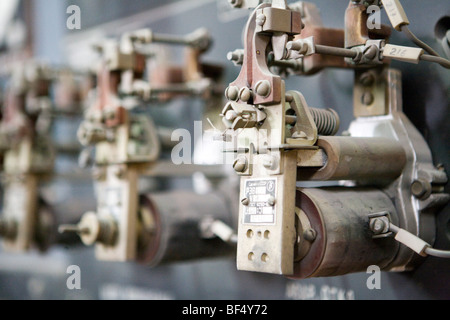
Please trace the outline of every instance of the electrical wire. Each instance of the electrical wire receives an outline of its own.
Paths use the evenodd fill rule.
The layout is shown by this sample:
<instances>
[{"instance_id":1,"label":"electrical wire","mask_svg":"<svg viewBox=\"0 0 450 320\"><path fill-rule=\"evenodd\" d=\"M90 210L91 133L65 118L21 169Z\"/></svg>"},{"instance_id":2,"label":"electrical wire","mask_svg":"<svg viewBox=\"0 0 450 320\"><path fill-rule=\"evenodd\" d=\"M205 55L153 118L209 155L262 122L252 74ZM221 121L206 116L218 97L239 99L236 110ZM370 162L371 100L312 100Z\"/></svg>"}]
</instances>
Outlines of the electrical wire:
<instances>
[{"instance_id":1,"label":"electrical wire","mask_svg":"<svg viewBox=\"0 0 450 320\"><path fill-rule=\"evenodd\" d=\"M425 253L431 256L442 258L450 258L450 251L440 250L429 247L425 249Z\"/></svg>"},{"instance_id":2,"label":"electrical wire","mask_svg":"<svg viewBox=\"0 0 450 320\"><path fill-rule=\"evenodd\" d=\"M440 55L432 48L427 44L421 40L405 25L403 25L402 27L401 25L401 30L408 38L409 39L418 46L423 49L428 53L433 56L440 57Z\"/></svg>"},{"instance_id":3,"label":"electrical wire","mask_svg":"<svg viewBox=\"0 0 450 320\"><path fill-rule=\"evenodd\" d=\"M318 54L337 56L344 57L354 59L358 56L358 52L353 49L342 48L324 45L314 44L315 53ZM450 69L450 60L437 55L422 54L419 58L420 60L430 62L436 63L447 69ZM391 57L391 58L400 60L401 61L405 61L397 57ZM292 47L292 44L291 47L288 47L289 51ZM368 54L368 51L363 54Z\"/></svg>"},{"instance_id":4,"label":"electrical wire","mask_svg":"<svg viewBox=\"0 0 450 320\"><path fill-rule=\"evenodd\" d=\"M402 239L394 238L398 241L402 243L415 251L419 253L418 251L422 251L426 255L442 258L450 258L450 251L445 250L441 250L433 248L428 244L418 237L390 223L389 226L389 230L397 235L400 232L402 232L404 236L406 233L407 237L403 236ZM418 246L423 248L423 250L417 250Z\"/></svg>"},{"instance_id":5,"label":"electrical wire","mask_svg":"<svg viewBox=\"0 0 450 320\"><path fill-rule=\"evenodd\" d=\"M450 60L448 60L439 56L436 56L424 54L420 56L420 60L425 61L437 63L441 65L443 67L447 69L450 69Z\"/></svg>"}]
</instances>

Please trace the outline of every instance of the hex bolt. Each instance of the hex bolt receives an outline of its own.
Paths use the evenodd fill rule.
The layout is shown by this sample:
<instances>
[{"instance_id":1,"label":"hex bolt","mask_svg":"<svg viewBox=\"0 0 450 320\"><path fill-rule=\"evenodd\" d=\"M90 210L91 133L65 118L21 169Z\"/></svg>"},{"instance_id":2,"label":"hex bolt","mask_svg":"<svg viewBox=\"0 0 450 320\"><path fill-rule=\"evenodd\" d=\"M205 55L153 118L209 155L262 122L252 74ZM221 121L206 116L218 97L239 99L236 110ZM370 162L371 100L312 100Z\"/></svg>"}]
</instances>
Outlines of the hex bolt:
<instances>
[{"instance_id":1,"label":"hex bolt","mask_svg":"<svg viewBox=\"0 0 450 320\"><path fill-rule=\"evenodd\" d=\"M246 87L245 87L240 90L239 96L242 101L245 102L249 101L252 96L252 93L250 89Z\"/></svg>"},{"instance_id":2,"label":"hex bolt","mask_svg":"<svg viewBox=\"0 0 450 320\"><path fill-rule=\"evenodd\" d=\"M379 234L383 233L383 231L386 227L386 225L385 221L379 218L375 218L370 221L370 228L373 233L378 235Z\"/></svg>"},{"instance_id":3,"label":"hex bolt","mask_svg":"<svg viewBox=\"0 0 450 320\"><path fill-rule=\"evenodd\" d=\"M236 101L239 97L239 91L238 87L234 86L230 86L226 89L225 94L225 95L229 100Z\"/></svg>"},{"instance_id":4,"label":"hex bolt","mask_svg":"<svg viewBox=\"0 0 450 320\"><path fill-rule=\"evenodd\" d=\"M243 198L241 201L241 202L244 206L248 206L250 202L248 198Z\"/></svg>"},{"instance_id":5,"label":"hex bolt","mask_svg":"<svg viewBox=\"0 0 450 320\"><path fill-rule=\"evenodd\" d=\"M431 195L432 188L431 184L423 179L416 179L411 185L411 192L415 197L420 199L423 200L429 197L430 193Z\"/></svg>"},{"instance_id":6,"label":"hex bolt","mask_svg":"<svg viewBox=\"0 0 450 320\"><path fill-rule=\"evenodd\" d=\"M233 167L236 172L241 173L245 171L247 167L247 161L245 157L240 157L236 159L233 164Z\"/></svg>"},{"instance_id":7,"label":"hex bolt","mask_svg":"<svg viewBox=\"0 0 450 320\"><path fill-rule=\"evenodd\" d=\"M270 95L271 91L271 86L269 81L267 80L262 80L257 83L255 88L256 92L259 96L266 97Z\"/></svg>"}]
</instances>

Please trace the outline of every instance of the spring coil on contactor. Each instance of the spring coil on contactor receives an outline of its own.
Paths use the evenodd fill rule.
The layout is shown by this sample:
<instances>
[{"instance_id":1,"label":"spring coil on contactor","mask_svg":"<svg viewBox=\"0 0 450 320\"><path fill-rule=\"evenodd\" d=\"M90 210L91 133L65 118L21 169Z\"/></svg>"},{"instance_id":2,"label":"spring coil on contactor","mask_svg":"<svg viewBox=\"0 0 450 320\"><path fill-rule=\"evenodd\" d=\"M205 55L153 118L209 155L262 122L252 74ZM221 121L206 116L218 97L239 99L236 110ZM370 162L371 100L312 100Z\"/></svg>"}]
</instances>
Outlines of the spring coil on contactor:
<instances>
[{"instance_id":1,"label":"spring coil on contactor","mask_svg":"<svg viewBox=\"0 0 450 320\"><path fill-rule=\"evenodd\" d=\"M335 135L338 131L340 126L340 119L338 114L332 109L328 109L308 108L314 121L316 125L318 134L324 136L331 136ZM286 115L286 123L290 125L294 126L298 118L294 115Z\"/></svg>"},{"instance_id":2,"label":"spring coil on contactor","mask_svg":"<svg viewBox=\"0 0 450 320\"><path fill-rule=\"evenodd\" d=\"M325 109L309 108L312 116L317 127L318 133L320 135L329 136L333 136L338 132L340 123L339 117L337 113L332 109Z\"/></svg>"}]
</instances>

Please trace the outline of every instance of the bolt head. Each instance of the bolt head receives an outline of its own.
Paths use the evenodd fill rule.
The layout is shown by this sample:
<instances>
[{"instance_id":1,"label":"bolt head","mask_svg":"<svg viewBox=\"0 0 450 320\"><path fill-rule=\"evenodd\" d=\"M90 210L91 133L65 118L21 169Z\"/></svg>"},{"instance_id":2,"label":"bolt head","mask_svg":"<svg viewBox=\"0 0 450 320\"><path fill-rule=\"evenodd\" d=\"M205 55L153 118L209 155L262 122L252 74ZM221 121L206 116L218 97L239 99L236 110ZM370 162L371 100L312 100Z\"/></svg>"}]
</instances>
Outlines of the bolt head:
<instances>
[{"instance_id":1,"label":"bolt head","mask_svg":"<svg viewBox=\"0 0 450 320\"><path fill-rule=\"evenodd\" d=\"M376 219L373 224L373 227L372 227L375 232L380 232L384 229L385 225L385 224L382 220L378 219Z\"/></svg>"},{"instance_id":2,"label":"bolt head","mask_svg":"<svg viewBox=\"0 0 450 320\"><path fill-rule=\"evenodd\" d=\"M245 102L249 101L252 96L250 89L245 87L240 90L239 96L242 101Z\"/></svg>"},{"instance_id":3,"label":"bolt head","mask_svg":"<svg viewBox=\"0 0 450 320\"><path fill-rule=\"evenodd\" d=\"M257 14L256 21L257 25L262 26L263 26L266 20L266 16L263 14L259 14L258 16Z\"/></svg>"},{"instance_id":4,"label":"bolt head","mask_svg":"<svg viewBox=\"0 0 450 320\"><path fill-rule=\"evenodd\" d=\"M248 198L243 198L241 201L241 202L244 206L248 206L250 202Z\"/></svg>"},{"instance_id":5,"label":"bolt head","mask_svg":"<svg viewBox=\"0 0 450 320\"><path fill-rule=\"evenodd\" d=\"M377 218L374 218L370 220L369 227L372 232L376 235L379 235L388 231L388 226L389 222L387 221L385 217L381 217Z\"/></svg>"},{"instance_id":6,"label":"bolt head","mask_svg":"<svg viewBox=\"0 0 450 320\"><path fill-rule=\"evenodd\" d=\"M225 94L226 98L230 100L235 101L239 98L239 89L235 86L230 86L226 89Z\"/></svg>"},{"instance_id":7,"label":"bolt head","mask_svg":"<svg viewBox=\"0 0 450 320\"><path fill-rule=\"evenodd\" d=\"M245 157L240 157L236 159L233 164L233 167L236 172L241 173L245 171L247 167L247 161Z\"/></svg>"},{"instance_id":8,"label":"bolt head","mask_svg":"<svg viewBox=\"0 0 450 320\"><path fill-rule=\"evenodd\" d=\"M257 83L255 88L256 92L259 96L266 97L271 93L271 86L269 81L267 80L262 80Z\"/></svg>"},{"instance_id":9,"label":"bolt head","mask_svg":"<svg viewBox=\"0 0 450 320\"><path fill-rule=\"evenodd\" d=\"M411 185L411 192L415 197L423 200L424 199L428 198L431 193L431 185L429 182L422 179L416 179Z\"/></svg>"}]
</instances>

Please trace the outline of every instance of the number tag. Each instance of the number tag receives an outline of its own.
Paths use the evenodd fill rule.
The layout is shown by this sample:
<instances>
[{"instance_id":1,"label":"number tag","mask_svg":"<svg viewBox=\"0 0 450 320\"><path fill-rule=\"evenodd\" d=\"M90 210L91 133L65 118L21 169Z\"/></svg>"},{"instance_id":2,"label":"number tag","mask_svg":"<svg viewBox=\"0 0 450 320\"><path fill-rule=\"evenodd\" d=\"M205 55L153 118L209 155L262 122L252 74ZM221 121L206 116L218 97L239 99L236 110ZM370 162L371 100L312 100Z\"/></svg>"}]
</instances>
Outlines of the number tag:
<instances>
[{"instance_id":1,"label":"number tag","mask_svg":"<svg viewBox=\"0 0 450 320\"><path fill-rule=\"evenodd\" d=\"M391 58L402 61L418 64L420 60L420 56L424 53L424 50L420 48L416 48L401 46L387 44L384 48L383 52L383 56L389 58Z\"/></svg>"}]
</instances>

